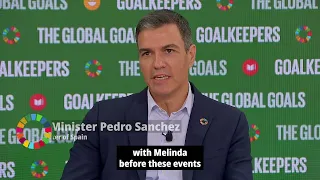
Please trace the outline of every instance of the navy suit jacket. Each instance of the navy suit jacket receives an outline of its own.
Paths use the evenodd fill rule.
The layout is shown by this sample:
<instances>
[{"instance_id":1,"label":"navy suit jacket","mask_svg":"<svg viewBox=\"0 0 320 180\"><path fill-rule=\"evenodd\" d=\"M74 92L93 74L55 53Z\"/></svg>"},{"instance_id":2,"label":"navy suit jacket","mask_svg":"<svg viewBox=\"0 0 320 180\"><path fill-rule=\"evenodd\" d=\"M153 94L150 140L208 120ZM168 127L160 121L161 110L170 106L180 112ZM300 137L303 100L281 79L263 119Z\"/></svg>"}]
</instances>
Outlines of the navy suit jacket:
<instances>
[{"instance_id":1,"label":"navy suit jacket","mask_svg":"<svg viewBox=\"0 0 320 180\"><path fill-rule=\"evenodd\" d=\"M211 99L201 94L191 82L191 87L194 94L194 102L186 136L185 145L200 145L204 146L204 170L183 170L183 180L253 180L252 174L251 149L248 123L244 113L235 108ZM88 140L76 141L70 152L70 158L64 169L61 180L146 180L146 170L117 170L116 155L118 145L147 146L147 132L103 132L99 131L91 132L80 132L87 135ZM147 114L147 87L142 92L125 97L97 102L85 117L84 123L89 123L96 124L101 122L112 123L119 121L125 123L131 123L138 120L147 123L148 119ZM200 125L200 119L205 117L208 121L208 125Z\"/></svg>"}]
</instances>

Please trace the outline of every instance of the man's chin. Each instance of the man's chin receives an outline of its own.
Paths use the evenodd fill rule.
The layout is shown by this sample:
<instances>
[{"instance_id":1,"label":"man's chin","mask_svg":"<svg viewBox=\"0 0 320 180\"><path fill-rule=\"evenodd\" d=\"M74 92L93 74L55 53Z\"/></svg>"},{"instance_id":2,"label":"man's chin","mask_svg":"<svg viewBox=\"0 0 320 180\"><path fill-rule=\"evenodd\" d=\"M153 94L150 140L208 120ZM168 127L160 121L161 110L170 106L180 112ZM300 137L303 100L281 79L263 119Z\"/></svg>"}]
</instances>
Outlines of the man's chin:
<instances>
[{"instance_id":1,"label":"man's chin","mask_svg":"<svg viewBox=\"0 0 320 180\"><path fill-rule=\"evenodd\" d=\"M150 92L155 95L160 96L167 96L171 94L172 94L172 90L170 88L166 87L152 87L154 88L150 88Z\"/></svg>"}]
</instances>

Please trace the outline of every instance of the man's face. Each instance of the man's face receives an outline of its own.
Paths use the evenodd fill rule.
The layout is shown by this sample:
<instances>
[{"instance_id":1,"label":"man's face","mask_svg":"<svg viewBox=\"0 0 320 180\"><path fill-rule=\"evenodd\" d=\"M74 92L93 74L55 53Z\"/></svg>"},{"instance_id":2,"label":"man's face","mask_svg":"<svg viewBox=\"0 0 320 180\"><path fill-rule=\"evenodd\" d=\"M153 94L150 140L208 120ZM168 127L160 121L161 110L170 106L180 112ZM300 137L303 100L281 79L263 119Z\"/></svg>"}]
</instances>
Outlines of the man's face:
<instances>
[{"instance_id":1,"label":"man's face","mask_svg":"<svg viewBox=\"0 0 320 180\"><path fill-rule=\"evenodd\" d=\"M158 95L167 95L171 94L179 89L183 84L188 82L188 72L189 68L193 65L195 58L196 48L193 44L189 49L187 53L185 49L184 42L176 25L172 24L168 24L156 29L143 30L138 37L139 58L140 64L140 68L146 82L150 89L150 91Z\"/></svg>"}]
</instances>

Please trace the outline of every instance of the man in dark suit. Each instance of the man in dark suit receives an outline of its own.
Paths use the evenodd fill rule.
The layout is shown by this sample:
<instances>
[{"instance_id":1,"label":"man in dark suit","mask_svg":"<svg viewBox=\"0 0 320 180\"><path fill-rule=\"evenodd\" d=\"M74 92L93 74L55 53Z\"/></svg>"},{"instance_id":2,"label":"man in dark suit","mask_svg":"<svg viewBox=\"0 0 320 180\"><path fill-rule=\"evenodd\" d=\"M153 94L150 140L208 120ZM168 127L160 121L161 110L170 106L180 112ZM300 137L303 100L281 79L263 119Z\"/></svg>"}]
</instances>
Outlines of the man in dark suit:
<instances>
[{"instance_id":1,"label":"man in dark suit","mask_svg":"<svg viewBox=\"0 0 320 180\"><path fill-rule=\"evenodd\" d=\"M84 141L76 141L70 152L70 158L64 170L61 180L144 180L148 179L169 180L252 180L251 150L249 136L249 127L244 113L235 108L211 99L201 94L194 84L188 81L188 70L195 63L196 47L192 42L192 34L187 20L179 14L168 10L160 10L151 13L141 19L137 25L136 34L137 44L139 51L139 58L141 71L148 86L140 92L127 97L97 102L84 119L85 124L97 124L104 122L109 124L118 122L131 123L138 121L145 123L157 119L175 120L179 119L182 123L182 129L180 133L174 134L174 140L170 143L164 142L164 138L160 133L136 132L103 132L99 131L89 132L79 132L87 135L88 139ZM149 145L197 145L204 146L204 169L195 171L191 170L175 171L117 170L116 153L118 145L126 146ZM199 121L203 118L207 119L206 124Z\"/></svg>"}]
</instances>

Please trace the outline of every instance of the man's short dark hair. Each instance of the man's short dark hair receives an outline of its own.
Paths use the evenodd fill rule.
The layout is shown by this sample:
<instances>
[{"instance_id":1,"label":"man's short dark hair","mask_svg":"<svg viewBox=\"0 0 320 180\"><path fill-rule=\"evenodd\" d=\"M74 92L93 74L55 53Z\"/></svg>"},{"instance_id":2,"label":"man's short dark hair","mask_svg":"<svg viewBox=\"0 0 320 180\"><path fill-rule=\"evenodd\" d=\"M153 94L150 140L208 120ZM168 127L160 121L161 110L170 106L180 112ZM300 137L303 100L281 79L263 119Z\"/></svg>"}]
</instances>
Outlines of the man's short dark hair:
<instances>
[{"instance_id":1,"label":"man's short dark hair","mask_svg":"<svg viewBox=\"0 0 320 180\"><path fill-rule=\"evenodd\" d=\"M157 10L148 14L141 19L138 23L136 29L136 40L138 44L138 35L139 35L141 31L148 29L155 29L168 24L175 24L178 28L180 32L180 34L184 42L185 49L188 50L191 45L193 44L192 40L192 36L191 29L187 20L180 14L170 10Z\"/></svg>"}]
</instances>

